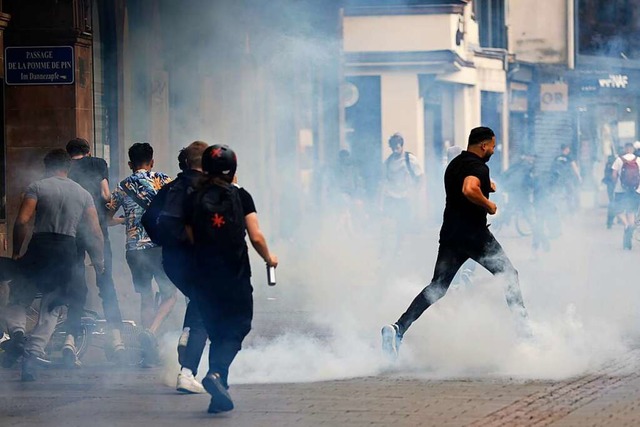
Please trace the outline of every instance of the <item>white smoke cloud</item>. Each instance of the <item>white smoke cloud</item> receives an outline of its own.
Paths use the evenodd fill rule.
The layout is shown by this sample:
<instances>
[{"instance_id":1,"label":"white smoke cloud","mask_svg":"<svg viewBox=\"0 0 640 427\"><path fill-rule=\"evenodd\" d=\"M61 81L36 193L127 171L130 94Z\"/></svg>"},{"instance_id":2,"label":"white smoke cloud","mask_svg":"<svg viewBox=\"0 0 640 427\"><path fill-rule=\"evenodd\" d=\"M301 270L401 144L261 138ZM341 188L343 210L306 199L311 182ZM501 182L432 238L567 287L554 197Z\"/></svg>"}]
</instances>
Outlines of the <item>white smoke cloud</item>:
<instances>
[{"instance_id":1,"label":"white smoke cloud","mask_svg":"<svg viewBox=\"0 0 640 427\"><path fill-rule=\"evenodd\" d=\"M205 38L186 55L180 54L181 65L171 82L175 94L186 93L171 105L173 142L180 148L195 139L231 143L239 155L240 182L254 195L264 230L281 261L276 289L267 289L263 263L254 262L254 280L257 314L253 332L231 368L230 383L312 381L380 374L435 378L456 377L562 378L592 370L627 351L629 340L638 335L638 293L628 275L634 261L632 253L621 253L619 230L604 231L603 210L589 210L577 216L562 237L552 242L551 252L532 257L530 238L499 237L520 274L521 285L536 337L533 342L523 343L517 339L514 324L505 302L501 283L479 267L470 285L452 289L408 330L398 363L391 365L380 354L380 327L396 320L431 277L437 249L437 228L417 227L399 255L390 254L386 227L375 214L376 204L367 205L368 216L353 217L357 232L351 233L340 226L341 205L317 204L318 194L311 195L299 186L297 142L284 140L297 132L284 132L297 116L302 100L310 98L311 88L294 79L305 81L304 73L290 72L301 64L319 64L331 58L337 39L308 38L308 16L294 8L284 8L292 31L260 31L261 39L248 38L250 70L239 73L239 62L212 49ZM215 13L230 21L215 20L215 35L237 35L230 40L246 40L236 30L244 25L236 15ZM267 312L274 306L283 315L297 313L281 331ZM338 153L324 153L324 159L313 165L316 179ZM212 119L198 115L200 106L211 93ZM210 91L192 83L205 75L217 84ZM172 384L178 371L174 359L166 377ZM430 182L430 194L438 194L443 182ZM168 339L165 354L175 354L175 340ZM247 103L264 109L257 112L241 110ZM328 105L320 105L318 115L327 112ZM268 27L268 18L256 21ZM205 356L200 372L207 370ZM189 79L195 69L201 75ZM275 295L277 303L268 305Z\"/></svg>"}]
</instances>

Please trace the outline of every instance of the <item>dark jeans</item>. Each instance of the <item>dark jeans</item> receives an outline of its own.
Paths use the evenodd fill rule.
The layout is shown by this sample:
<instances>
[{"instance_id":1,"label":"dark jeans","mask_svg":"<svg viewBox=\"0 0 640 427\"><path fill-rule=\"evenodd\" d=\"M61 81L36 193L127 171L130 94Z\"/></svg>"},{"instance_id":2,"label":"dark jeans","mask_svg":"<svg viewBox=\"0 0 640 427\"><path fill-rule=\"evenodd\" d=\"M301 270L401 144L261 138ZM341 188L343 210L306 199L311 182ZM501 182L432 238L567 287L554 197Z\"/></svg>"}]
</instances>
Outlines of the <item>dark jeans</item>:
<instances>
[{"instance_id":1,"label":"dark jeans","mask_svg":"<svg viewBox=\"0 0 640 427\"><path fill-rule=\"evenodd\" d=\"M189 328L189 335L182 366L191 370L196 376L208 335L197 303L192 299L197 296L193 295L194 284L192 250L188 248L177 246L165 246L162 251L163 261L163 265L165 272L169 278L184 295L190 299L187 305L184 321L183 328Z\"/></svg>"},{"instance_id":2,"label":"dark jeans","mask_svg":"<svg viewBox=\"0 0 640 427\"><path fill-rule=\"evenodd\" d=\"M17 262L11 258L5 257L0 257L0 282L13 280L14 278L18 276L18 266Z\"/></svg>"},{"instance_id":3,"label":"dark jeans","mask_svg":"<svg viewBox=\"0 0 640 427\"><path fill-rule=\"evenodd\" d=\"M242 342L251 329L253 310L252 288L250 282L250 277L238 277L219 260L210 260L206 265L202 265L198 272L198 283L194 293L194 299L197 303L208 334L211 342L209 352L209 374L219 373L223 384L228 388L228 374L230 365L241 348Z\"/></svg>"},{"instance_id":4,"label":"dark jeans","mask_svg":"<svg viewBox=\"0 0 640 427\"><path fill-rule=\"evenodd\" d=\"M87 240L88 236L84 233L79 235L77 239L77 254L76 267L74 271L74 279L76 283L74 298L70 302L66 324L67 331L77 336L81 330L81 319L83 315L88 291L85 275L85 257L87 252L88 244ZM110 325L119 328L122 322L122 318L112 274L112 251L107 229L103 227L104 245L104 256L105 270L103 274L96 274L96 283L102 303L105 318Z\"/></svg>"},{"instance_id":5,"label":"dark jeans","mask_svg":"<svg viewBox=\"0 0 640 427\"><path fill-rule=\"evenodd\" d=\"M397 323L401 334L405 333L412 323L421 316L424 311L445 295L456 273L466 260L471 258L484 267L493 274L504 274L507 280L506 299L510 308L520 315L526 317L526 313L519 285L518 274L499 243L486 228L474 235L465 237L454 243L441 242L435 267L434 275L430 284L426 287L414 299L407 310L400 318Z\"/></svg>"},{"instance_id":6,"label":"dark jeans","mask_svg":"<svg viewBox=\"0 0 640 427\"><path fill-rule=\"evenodd\" d=\"M190 300L187 305L183 328L189 327L189 335L183 361L183 367L190 369L195 376L197 373L198 369L206 343L208 335L197 301Z\"/></svg>"}]
</instances>

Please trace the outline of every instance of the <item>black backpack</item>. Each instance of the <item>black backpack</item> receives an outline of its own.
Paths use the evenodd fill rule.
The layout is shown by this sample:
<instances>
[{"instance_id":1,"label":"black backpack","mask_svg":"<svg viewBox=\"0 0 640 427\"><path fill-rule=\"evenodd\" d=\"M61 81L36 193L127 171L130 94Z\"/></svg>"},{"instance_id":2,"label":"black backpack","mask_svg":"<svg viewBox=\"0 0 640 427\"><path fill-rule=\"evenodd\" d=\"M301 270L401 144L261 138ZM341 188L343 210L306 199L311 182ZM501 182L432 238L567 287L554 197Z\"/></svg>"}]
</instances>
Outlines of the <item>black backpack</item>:
<instances>
[{"instance_id":1,"label":"black backpack","mask_svg":"<svg viewBox=\"0 0 640 427\"><path fill-rule=\"evenodd\" d=\"M195 197L192 221L196 243L205 246L215 254L227 259L240 260L246 250L245 236L246 232L246 226L243 208L238 189L234 184L214 183L198 191Z\"/></svg>"},{"instance_id":2,"label":"black backpack","mask_svg":"<svg viewBox=\"0 0 640 427\"><path fill-rule=\"evenodd\" d=\"M176 237L180 232L172 232L167 225L162 214L165 208L169 194L179 181L176 179L161 187L153 198L142 215L140 221L152 242L160 246L179 243ZM136 197L134 201L144 208L146 207L140 203L140 199Z\"/></svg>"},{"instance_id":3,"label":"black backpack","mask_svg":"<svg viewBox=\"0 0 640 427\"><path fill-rule=\"evenodd\" d=\"M177 180L174 180L161 188L154 197L151 202L147 207L141 219L141 223L152 242L158 245L164 245L168 243L166 236L167 234L160 223L160 217L165 205L168 193L175 184ZM140 203L138 198L133 199L144 208L144 206Z\"/></svg>"}]
</instances>

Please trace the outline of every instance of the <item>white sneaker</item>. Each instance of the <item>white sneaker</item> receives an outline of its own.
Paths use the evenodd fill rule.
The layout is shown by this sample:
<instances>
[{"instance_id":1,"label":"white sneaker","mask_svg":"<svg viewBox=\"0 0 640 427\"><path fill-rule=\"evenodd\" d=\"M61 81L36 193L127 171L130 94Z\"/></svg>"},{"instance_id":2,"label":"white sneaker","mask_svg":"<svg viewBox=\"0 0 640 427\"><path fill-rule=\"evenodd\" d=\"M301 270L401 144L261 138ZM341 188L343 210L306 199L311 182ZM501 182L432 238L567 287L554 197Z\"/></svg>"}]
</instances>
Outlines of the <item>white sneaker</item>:
<instances>
[{"instance_id":1,"label":"white sneaker","mask_svg":"<svg viewBox=\"0 0 640 427\"><path fill-rule=\"evenodd\" d=\"M193 375L189 369L183 368L178 375L177 381L176 390L182 393L195 394L202 394L206 393L206 391L200 382Z\"/></svg>"},{"instance_id":2,"label":"white sneaker","mask_svg":"<svg viewBox=\"0 0 640 427\"><path fill-rule=\"evenodd\" d=\"M394 360L397 359L399 352L399 348L402 340L402 336L400 335L398 326L395 324L384 325L381 331L382 339L382 347L383 351L390 360Z\"/></svg>"}]
</instances>

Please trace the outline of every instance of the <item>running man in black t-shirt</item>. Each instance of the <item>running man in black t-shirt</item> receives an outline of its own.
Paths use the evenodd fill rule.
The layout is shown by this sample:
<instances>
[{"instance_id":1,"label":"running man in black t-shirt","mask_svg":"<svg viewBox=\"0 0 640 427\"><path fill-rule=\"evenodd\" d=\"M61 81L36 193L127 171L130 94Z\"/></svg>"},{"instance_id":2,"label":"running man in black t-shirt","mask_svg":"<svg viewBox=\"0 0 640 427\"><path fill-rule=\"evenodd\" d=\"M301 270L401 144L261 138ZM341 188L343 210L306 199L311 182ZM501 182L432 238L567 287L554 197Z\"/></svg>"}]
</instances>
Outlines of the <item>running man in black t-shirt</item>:
<instances>
[{"instance_id":1,"label":"running man in black t-shirt","mask_svg":"<svg viewBox=\"0 0 640 427\"><path fill-rule=\"evenodd\" d=\"M472 130L469 136L468 149L452 160L445 172L444 180L446 195L446 202L440 236L440 245L434 273L431 283L416 296L407 310L396 323L383 326L382 331L383 350L391 357L397 357L400 344L404 334L413 322L430 306L444 296L456 273L466 260L470 258L476 261L493 274L505 274L507 281L506 299L510 308L518 317L519 332L526 336L530 335L526 312L519 285L518 274L502 248L487 227L487 214L494 215L497 210L496 204L489 199L489 194L495 191L495 184L490 180L489 169L486 163L494 152L495 146L495 134L490 128L480 127Z\"/></svg>"}]
</instances>

